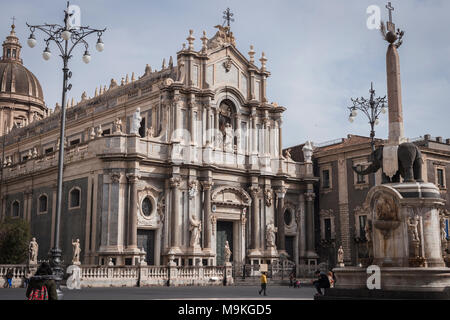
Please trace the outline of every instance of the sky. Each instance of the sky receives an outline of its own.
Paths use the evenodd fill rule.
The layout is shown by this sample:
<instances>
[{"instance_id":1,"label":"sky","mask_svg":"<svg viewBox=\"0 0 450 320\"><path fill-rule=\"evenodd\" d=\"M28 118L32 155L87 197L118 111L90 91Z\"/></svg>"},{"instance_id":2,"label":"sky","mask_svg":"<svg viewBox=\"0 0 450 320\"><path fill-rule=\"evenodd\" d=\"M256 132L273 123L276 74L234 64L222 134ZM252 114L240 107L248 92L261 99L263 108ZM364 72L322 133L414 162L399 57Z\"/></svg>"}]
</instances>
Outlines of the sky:
<instances>
[{"instance_id":1,"label":"sky","mask_svg":"<svg viewBox=\"0 0 450 320\"><path fill-rule=\"evenodd\" d=\"M348 120L351 98L362 97L369 98L370 85L373 80L376 96L387 96L385 61L387 46L379 30L366 27L370 15L366 11L370 5L380 6L382 20L386 21L388 17L385 1L367 0L280 0L276 1L234 0L225 1L209 0L122 1L110 0L78 0L70 3L81 7L81 24L100 29L107 28L102 38L106 49L100 53L95 50L96 36L89 38L91 58L89 65L82 62L83 46L75 51L69 65L73 75L69 101L73 96L78 102L84 90L90 96L94 96L95 88L109 84L112 77L120 83L121 78L133 72L138 76L143 75L146 63L159 70L163 60L173 56L176 63L176 53L186 41L190 29L194 30L196 50L200 50L203 29L210 38L216 33L214 26L223 22L223 12L228 6L234 14L232 28L238 49L247 57L250 45L254 45L258 65L262 50L268 59L267 68L271 73L267 86L267 99L286 107L283 123L283 147L298 145L308 140L319 143L345 137L349 134L369 136L370 128L367 118L360 114L352 124ZM428 134L450 139L449 119L450 115L448 102L450 95L450 0L398 0L391 1L394 8L393 19L397 27L405 31L403 45L399 48L401 71L405 135L411 139ZM58 0L33 1L17 0L0 0L0 40L9 34L12 16L16 18L16 32L23 46L22 53L24 65L36 75L42 85L47 106L51 108L61 101L62 81L62 59L57 56L57 47L51 47L53 55L49 61L44 61L41 54L44 48L43 34L37 34L38 45L32 49L25 43L30 33L25 24L62 23L66 1ZM385 139L388 135L387 114L382 116L376 130L376 137Z\"/></svg>"}]
</instances>

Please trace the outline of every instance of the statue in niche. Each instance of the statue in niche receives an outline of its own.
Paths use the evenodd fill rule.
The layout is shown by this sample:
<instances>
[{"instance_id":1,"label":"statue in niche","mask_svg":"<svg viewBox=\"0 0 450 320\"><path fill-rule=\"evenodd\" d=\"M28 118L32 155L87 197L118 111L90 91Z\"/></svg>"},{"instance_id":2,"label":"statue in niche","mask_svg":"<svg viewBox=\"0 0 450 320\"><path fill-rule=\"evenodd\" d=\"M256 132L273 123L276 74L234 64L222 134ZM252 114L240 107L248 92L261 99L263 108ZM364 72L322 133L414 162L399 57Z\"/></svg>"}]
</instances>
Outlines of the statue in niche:
<instances>
[{"instance_id":1,"label":"statue in niche","mask_svg":"<svg viewBox=\"0 0 450 320\"><path fill-rule=\"evenodd\" d=\"M226 241L225 244L224 248L224 252L225 262L230 262L231 255L231 251L228 241Z\"/></svg>"},{"instance_id":2,"label":"statue in niche","mask_svg":"<svg viewBox=\"0 0 450 320\"><path fill-rule=\"evenodd\" d=\"M38 252L39 245L38 244L35 237L33 237L29 244L29 264L37 264L37 260Z\"/></svg>"},{"instance_id":3,"label":"statue in niche","mask_svg":"<svg viewBox=\"0 0 450 320\"><path fill-rule=\"evenodd\" d=\"M139 135L139 130L141 126L141 122L142 118L140 114L140 108L138 107L133 115L131 122L131 128L130 133L132 134Z\"/></svg>"},{"instance_id":4,"label":"statue in niche","mask_svg":"<svg viewBox=\"0 0 450 320\"><path fill-rule=\"evenodd\" d=\"M225 132L224 146L224 150L228 152L232 152L233 150L233 131L231 126L230 123L226 123L224 132Z\"/></svg>"},{"instance_id":5,"label":"statue in niche","mask_svg":"<svg viewBox=\"0 0 450 320\"><path fill-rule=\"evenodd\" d=\"M408 227L411 234L412 238L413 241L420 242L419 234L418 232L419 216L415 216L414 218L409 217L408 220Z\"/></svg>"},{"instance_id":6,"label":"statue in niche","mask_svg":"<svg viewBox=\"0 0 450 320\"><path fill-rule=\"evenodd\" d=\"M267 247L270 248L274 248L275 246L275 234L277 231L277 227L272 223L274 222L270 222L266 227L266 239Z\"/></svg>"},{"instance_id":7,"label":"statue in niche","mask_svg":"<svg viewBox=\"0 0 450 320\"><path fill-rule=\"evenodd\" d=\"M440 220L440 224L441 238L442 244L445 244L447 240L447 238L446 225L444 216L441 216Z\"/></svg>"},{"instance_id":8,"label":"statue in niche","mask_svg":"<svg viewBox=\"0 0 450 320\"><path fill-rule=\"evenodd\" d=\"M190 246L193 247L200 247L200 241L201 225L201 221L199 220L195 220L193 216L191 216L190 219L190 228L189 230L191 231Z\"/></svg>"}]
</instances>

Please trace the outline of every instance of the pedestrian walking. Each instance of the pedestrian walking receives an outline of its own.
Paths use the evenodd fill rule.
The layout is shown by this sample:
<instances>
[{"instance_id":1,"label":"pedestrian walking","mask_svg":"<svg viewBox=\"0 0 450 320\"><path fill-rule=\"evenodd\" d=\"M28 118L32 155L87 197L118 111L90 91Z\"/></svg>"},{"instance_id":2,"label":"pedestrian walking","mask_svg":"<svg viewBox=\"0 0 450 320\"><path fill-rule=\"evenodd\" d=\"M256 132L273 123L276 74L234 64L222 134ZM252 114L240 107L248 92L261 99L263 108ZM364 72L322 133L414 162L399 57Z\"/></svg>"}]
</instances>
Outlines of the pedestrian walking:
<instances>
[{"instance_id":1,"label":"pedestrian walking","mask_svg":"<svg viewBox=\"0 0 450 320\"><path fill-rule=\"evenodd\" d=\"M36 272L35 276L31 277L29 284L26 291L26 297L30 300L58 300L58 297L56 289L56 283L54 279L52 270L49 264L44 261L39 267Z\"/></svg>"},{"instance_id":2,"label":"pedestrian walking","mask_svg":"<svg viewBox=\"0 0 450 320\"><path fill-rule=\"evenodd\" d=\"M12 288L12 281L14 274L13 276L13 272L12 269L8 269L7 271L6 278L7 282L7 286L8 288Z\"/></svg>"},{"instance_id":3,"label":"pedestrian walking","mask_svg":"<svg viewBox=\"0 0 450 320\"><path fill-rule=\"evenodd\" d=\"M289 277L289 282L290 280L289 284L289 287L293 287L295 284L295 274L292 272Z\"/></svg>"},{"instance_id":4,"label":"pedestrian walking","mask_svg":"<svg viewBox=\"0 0 450 320\"><path fill-rule=\"evenodd\" d=\"M259 290L259 294L260 296L262 292L264 292L264 296L268 295L266 294L267 282L267 278L265 272L262 272L260 279L261 285L261 289Z\"/></svg>"},{"instance_id":5,"label":"pedestrian walking","mask_svg":"<svg viewBox=\"0 0 450 320\"><path fill-rule=\"evenodd\" d=\"M316 277L317 275L317 280L313 281L313 284L317 291L316 295L323 295L322 290L320 289L330 288L330 283L327 274L324 272L320 272L318 269L315 273Z\"/></svg>"}]
</instances>

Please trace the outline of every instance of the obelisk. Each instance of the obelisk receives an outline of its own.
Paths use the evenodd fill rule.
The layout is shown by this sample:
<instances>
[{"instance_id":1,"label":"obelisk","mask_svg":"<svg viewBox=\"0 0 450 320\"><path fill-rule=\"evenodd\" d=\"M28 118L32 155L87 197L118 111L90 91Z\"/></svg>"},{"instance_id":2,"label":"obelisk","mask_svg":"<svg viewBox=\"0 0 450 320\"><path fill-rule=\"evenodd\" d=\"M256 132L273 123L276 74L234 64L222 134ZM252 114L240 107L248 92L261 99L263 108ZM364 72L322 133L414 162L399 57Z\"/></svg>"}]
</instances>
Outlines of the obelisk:
<instances>
[{"instance_id":1,"label":"obelisk","mask_svg":"<svg viewBox=\"0 0 450 320\"><path fill-rule=\"evenodd\" d=\"M395 31L395 25L392 21L392 10L394 10L390 3L390 1L386 7L389 11L389 20L386 24L388 28L385 28L383 22L381 26L381 30L385 39L389 44L386 56L387 80L388 101L389 111L388 117L389 119L389 128L388 145L394 146L402 143L406 141L404 137L404 128L402 110L401 83L400 74L400 65L398 49L402 43L402 39L404 32L399 30Z\"/></svg>"}]
</instances>

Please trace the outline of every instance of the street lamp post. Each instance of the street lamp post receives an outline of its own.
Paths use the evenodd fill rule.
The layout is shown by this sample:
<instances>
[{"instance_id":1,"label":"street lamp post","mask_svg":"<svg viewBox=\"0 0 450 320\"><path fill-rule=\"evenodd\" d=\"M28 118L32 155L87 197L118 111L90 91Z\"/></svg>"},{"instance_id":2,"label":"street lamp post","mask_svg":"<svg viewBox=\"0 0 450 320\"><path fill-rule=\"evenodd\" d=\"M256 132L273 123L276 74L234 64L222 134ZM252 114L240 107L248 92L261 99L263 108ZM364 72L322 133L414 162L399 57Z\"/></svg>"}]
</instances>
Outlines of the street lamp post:
<instances>
[{"instance_id":1,"label":"street lamp post","mask_svg":"<svg viewBox=\"0 0 450 320\"><path fill-rule=\"evenodd\" d=\"M363 97L354 99L352 97L353 106L348 108L350 112L349 120L352 124L358 113L357 110L362 111L367 117L369 121L371 128L370 136L371 140L371 148L372 152L375 151L375 126L379 124L379 119L380 113L386 114L387 110L386 101L386 96L382 97L374 98L375 94L375 90L373 88L373 82L371 82L371 88L369 91L370 95L370 99L368 100ZM373 173L373 180L375 185L375 173Z\"/></svg>"},{"instance_id":2,"label":"street lamp post","mask_svg":"<svg viewBox=\"0 0 450 320\"><path fill-rule=\"evenodd\" d=\"M31 32L30 36L27 41L28 44L32 49L37 43L34 33L37 29L41 31L49 38L45 38L46 47L42 55L44 60L48 60L51 58L50 43L54 42L60 51L60 55L63 60L63 83L60 132L59 141L60 141L59 148L58 167L57 190L56 214L55 223L55 237L54 246L51 251L52 257L51 256L53 270L58 282L62 280L63 272L61 264L61 258L62 252L59 246L59 240L61 209L64 157L64 148L66 101L66 92L72 89L72 85L67 82L72 76L72 72L69 71L68 64L69 60L72 56L72 50L79 44L85 45L85 52L82 59L85 63L89 63L90 59L90 55L88 51L89 46L85 39L88 35L97 34L98 38L96 48L99 52L103 51L104 46L101 37L106 28L101 30L88 27L78 26L71 26L69 19L73 14L69 13L69 2L67 2L67 8L64 12L64 25L55 24L33 25L27 24Z\"/></svg>"}]
</instances>

